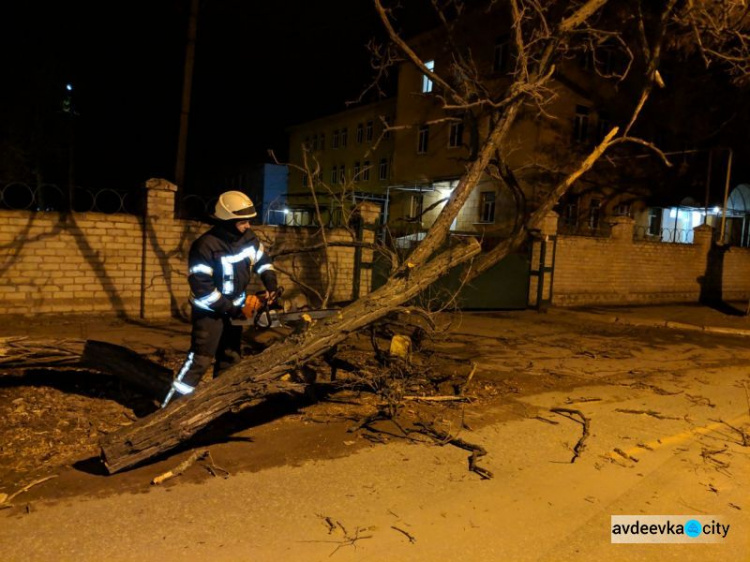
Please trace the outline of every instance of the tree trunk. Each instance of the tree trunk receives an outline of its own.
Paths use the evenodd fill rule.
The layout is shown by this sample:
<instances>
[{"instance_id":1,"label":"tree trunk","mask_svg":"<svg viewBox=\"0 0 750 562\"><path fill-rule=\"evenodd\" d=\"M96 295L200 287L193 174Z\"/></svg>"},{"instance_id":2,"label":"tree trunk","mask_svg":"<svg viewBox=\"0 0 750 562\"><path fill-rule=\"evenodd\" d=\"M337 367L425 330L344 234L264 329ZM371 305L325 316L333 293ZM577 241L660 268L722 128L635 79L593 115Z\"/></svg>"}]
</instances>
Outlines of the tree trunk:
<instances>
[{"instance_id":1,"label":"tree trunk","mask_svg":"<svg viewBox=\"0 0 750 562\"><path fill-rule=\"evenodd\" d=\"M409 269L401 275L392 277L386 285L344 308L338 316L320 321L305 334L269 348L259 355L244 360L213 381L200 386L192 396L174 401L166 408L103 438L101 445L102 458L109 473L114 473L169 450L189 438L212 421L241 405L257 403L271 393L282 392L300 386L277 380L285 373L303 365L345 339L351 334L384 316L418 294L455 266L463 263L479 253L480 247L476 240L471 240L444 251L423 266Z\"/></svg>"}]
</instances>

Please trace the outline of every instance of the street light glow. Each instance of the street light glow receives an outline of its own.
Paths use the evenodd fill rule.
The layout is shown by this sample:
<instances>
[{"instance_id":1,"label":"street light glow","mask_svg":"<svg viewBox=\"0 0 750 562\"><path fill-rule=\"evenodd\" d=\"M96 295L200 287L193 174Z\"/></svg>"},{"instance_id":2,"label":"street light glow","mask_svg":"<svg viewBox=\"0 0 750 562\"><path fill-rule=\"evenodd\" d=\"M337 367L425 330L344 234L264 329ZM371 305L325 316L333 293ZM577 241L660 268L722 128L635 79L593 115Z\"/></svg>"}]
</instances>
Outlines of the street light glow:
<instances>
[{"instance_id":1,"label":"street light glow","mask_svg":"<svg viewBox=\"0 0 750 562\"><path fill-rule=\"evenodd\" d=\"M72 85L69 83L67 84L66 85L66 90L68 91L72 91L73 89Z\"/></svg>"}]
</instances>

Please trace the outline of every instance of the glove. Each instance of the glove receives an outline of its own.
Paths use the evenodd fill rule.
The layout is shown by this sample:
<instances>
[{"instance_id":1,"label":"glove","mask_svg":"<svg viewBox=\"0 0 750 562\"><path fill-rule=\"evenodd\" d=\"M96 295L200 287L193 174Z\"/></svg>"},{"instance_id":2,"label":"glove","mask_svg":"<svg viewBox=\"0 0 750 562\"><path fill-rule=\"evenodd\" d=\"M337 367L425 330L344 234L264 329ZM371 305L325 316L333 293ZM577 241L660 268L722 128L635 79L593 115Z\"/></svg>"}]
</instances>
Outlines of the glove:
<instances>
[{"instance_id":1,"label":"glove","mask_svg":"<svg viewBox=\"0 0 750 562\"><path fill-rule=\"evenodd\" d=\"M234 319L241 319L245 318L245 316L242 308L238 306L232 306L226 313L229 318Z\"/></svg>"}]
</instances>

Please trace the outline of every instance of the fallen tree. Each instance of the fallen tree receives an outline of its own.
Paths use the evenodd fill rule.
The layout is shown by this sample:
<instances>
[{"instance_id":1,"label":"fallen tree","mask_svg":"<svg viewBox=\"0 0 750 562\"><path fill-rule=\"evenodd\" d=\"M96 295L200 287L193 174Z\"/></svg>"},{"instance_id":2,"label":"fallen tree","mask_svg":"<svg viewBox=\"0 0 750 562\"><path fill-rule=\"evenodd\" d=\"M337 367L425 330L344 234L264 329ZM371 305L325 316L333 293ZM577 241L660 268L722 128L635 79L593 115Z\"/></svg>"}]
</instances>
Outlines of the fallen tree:
<instances>
[{"instance_id":1,"label":"fallen tree","mask_svg":"<svg viewBox=\"0 0 750 562\"><path fill-rule=\"evenodd\" d=\"M268 395L301 388L300 384L279 380L284 374L299 368L312 359L320 356L355 332L401 307L402 304L420 293L448 270L467 261L480 252L480 246L474 239L445 250L429 262L418 269L410 268L387 284L343 309L337 317L319 322L301 335L270 347L250 360L244 360L211 382L202 385L187 399L176 400L167 407L115 433L106 436L102 441L102 455L107 471L113 473L169 450L190 437L213 420L241 405L251 405L265 399Z\"/></svg>"},{"instance_id":2,"label":"fallen tree","mask_svg":"<svg viewBox=\"0 0 750 562\"><path fill-rule=\"evenodd\" d=\"M171 449L220 416L235 409L257 403L271 394L300 388L299 384L280 380L283 375L320 356L352 334L398 309L456 266L469 263L463 277L466 281L492 266L525 240L528 232L537 228L558 200L609 148L629 142L649 148L666 161L665 155L651 143L628 135L655 85L661 82L658 69L667 26L683 17L690 37L702 30L698 24L703 13L710 19L717 8L699 1L695 5L674 0L655 3L639 2L635 11L626 3L613 0L591 0L579 2L552 2L543 7L535 0L507 0L506 5L511 22L516 65L510 85L494 93L475 79L479 75L471 57L458 47L447 79L428 66L394 30L389 11L378 0L374 3L394 44L402 54L441 89L439 97L446 111L463 112L471 123L481 123L487 132L480 138L479 127L474 128L471 162L423 240L395 271L384 286L344 308L338 316L313 325L308 331L271 347L249 360L244 360L212 382L201 385L189 398L175 401L166 408L102 439L102 456L108 472L115 473ZM557 66L577 48L589 44L595 49L613 38L620 39L624 50L634 56L629 45L638 43L639 93L630 116L622 129L614 125L594 149L567 168L563 179L549 189L528 215L523 209L512 236L471 265L469 261L480 253L478 241L471 239L446 244L452 223L482 177L490 170L516 194L519 181L507 163L505 143L511 129L524 109L531 106L543 115L546 103L554 95L551 86ZM596 16L606 7L615 7L608 20L622 26L617 17L627 14L631 35L622 39L619 28L601 29ZM443 7L451 7L460 15L462 2L433 3L450 33L452 24L448 22ZM730 2L732 22L744 25L743 4ZM704 56L711 56L710 45L697 39ZM736 37L731 46L746 44Z\"/></svg>"}]
</instances>

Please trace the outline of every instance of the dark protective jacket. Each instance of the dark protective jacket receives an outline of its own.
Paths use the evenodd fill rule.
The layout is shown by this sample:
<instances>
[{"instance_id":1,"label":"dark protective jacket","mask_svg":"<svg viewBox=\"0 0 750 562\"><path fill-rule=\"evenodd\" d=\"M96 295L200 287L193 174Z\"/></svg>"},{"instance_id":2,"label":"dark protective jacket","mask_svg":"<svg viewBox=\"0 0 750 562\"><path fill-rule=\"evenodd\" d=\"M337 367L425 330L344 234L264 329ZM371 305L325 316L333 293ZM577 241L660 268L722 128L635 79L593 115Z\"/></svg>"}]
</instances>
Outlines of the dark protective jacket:
<instances>
[{"instance_id":1,"label":"dark protective jacket","mask_svg":"<svg viewBox=\"0 0 750 562\"><path fill-rule=\"evenodd\" d=\"M273 265L262 244L250 229L242 235L231 222L226 221L221 223L199 237L191 246L188 260L190 293L190 301L195 308L222 314L235 307L243 307L246 296L245 292L253 272L259 275L266 289L274 292L278 287Z\"/></svg>"}]
</instances>

